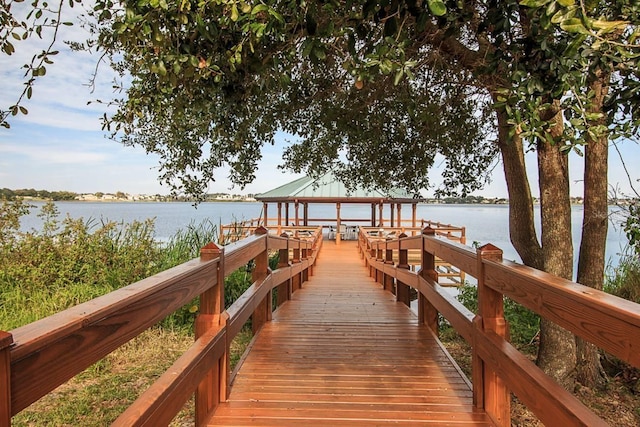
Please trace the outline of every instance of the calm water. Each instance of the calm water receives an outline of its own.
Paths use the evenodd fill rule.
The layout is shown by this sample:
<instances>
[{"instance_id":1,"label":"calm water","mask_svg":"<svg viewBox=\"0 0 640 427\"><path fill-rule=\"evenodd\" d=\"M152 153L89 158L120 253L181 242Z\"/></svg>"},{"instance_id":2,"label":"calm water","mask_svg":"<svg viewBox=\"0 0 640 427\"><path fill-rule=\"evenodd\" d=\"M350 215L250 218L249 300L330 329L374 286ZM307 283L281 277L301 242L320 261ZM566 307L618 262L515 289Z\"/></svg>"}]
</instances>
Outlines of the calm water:
<instances>
[{"instance_id":1,"label":"calm water","mask_svg":"<svg viewBox=\"0 0 640 427\"><path fill-rule=\"evenodd\" d=\"M176 230L186 227L190 224L209 220L216 224L225 224L237 220L244 220L259 217L262 213L262 204L254 202L221 202L200 204L197 208L188 203L158 203L146 202L142 203L92 202L58 202L56 204L61 214L77 218L131 222L148 218L155 218L156 237L160 240L165 240L174 234ZM481 244L490 243L504 250L504 258L520 261L509 240L508 231L508 205L418 205L418 218L422 218L465 227L468 245L475 241ZM615 219L610 223L607 244L607 257L615 266L626 241ZM370 205L348 205L342 204L341 214L342 218L369 218L371 213ZM331 204L310 205L309 218L335 218L335 207ZM582 219L582 206L574 206L572 211L574 244L576 254L578 249ZM22 225L23 230L40 229L42 222L36 215L42 203L36 203L37 208L33 209L30 215L23 218ZM275 205L269 205L269 215L272 219L278 214ZM403 218L410 218L412 212L408 206L403 206ZM293 206L290 206L290 221L295 217ZM390 218L388 205L383 214L385 218ZM609 210L614 214L616 207Z\"/></svg>"}]
</instances>

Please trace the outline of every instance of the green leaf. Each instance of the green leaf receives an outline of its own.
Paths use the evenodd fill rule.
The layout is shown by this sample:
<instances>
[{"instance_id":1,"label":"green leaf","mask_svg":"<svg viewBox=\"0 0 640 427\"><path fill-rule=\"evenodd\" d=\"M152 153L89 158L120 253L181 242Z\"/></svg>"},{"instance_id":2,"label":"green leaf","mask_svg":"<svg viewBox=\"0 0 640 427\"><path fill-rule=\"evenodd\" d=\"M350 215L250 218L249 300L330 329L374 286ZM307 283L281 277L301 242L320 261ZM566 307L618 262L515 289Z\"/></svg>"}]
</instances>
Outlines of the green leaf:
<instances>
[{"instance_id":1,"label":"green leaf","mask_svg":"<svg viewBox=\"0 0 640 427\"><path fill-rule=\"evenodd\" d=\"M402 68L400 68L396 73L394 79L394 85L398 85L404 74L404 72Z\"/></svg>"},{"instance_id":2,"label":"green leaf","mask_svg":"<svg viewBox=\"0 0 640 427\"><path fill-rule=\"evenodd\" d=\"M590 34L586 27L583 25L582 21L578 18L573 18L562 21L559 26L564 30L571 33Z\"/></svg>"},{"instance_id":3,"label":"green leaf","mask_svg":"<svg viewBox=\"0 0 640 427\"><path fill-rule=\"evenodd\" d=\"M573 6L566 9L561 9L557 12L551 17L551 22L554 24L558 24L574 17L579 8L578 6Z\"/></svg>"},{"instance_id":4,"label":"green leaf","mask_svg":"<svg viewBox=\"0 0 640 427\"><path fill-rule=\"evenodd\" d=\"M588 120L593 121L598 120L604 117L603 113L599 112L588 112L586 113L585 114L585 118Z\"/></svg>"},{"instance_id":5,"label":"green leaf","mask_svg":"<svg viewBox=\"0 0 640 427\"><path fill-rule=\"evenodd\" d=\"M446 14L447 10L446 6L442 0L428 0L428 7L431 13L436 16L443 16Z\"/></svg>"},{"instance_id":6,"label":"green leaf","mask_svg":"<svg viewBox=\"0 0 640 427\"><path fill-rule=\"evenodd\" d=\"M269 9L267 5L263 4L258 4L252 9L251 14L254 15L255 15L261 12L266 11Z\"/></svg>"},{"instance_id":7,"label":"green leaf","mask_svg":"<svg viewBox=\"0 0 640 427\"><path fill-rule=\"evenodd\" d=\"M269 9L268 11L270 15L283 24L285 23L285 21L281 14L280 14L273 9Z\"/></svg>"},{"instance_id":8,"label":"green leaf","mask_svg":"<svg viewBox=\"0 0 640 427\"><path fill-rule=\"evenodd\" d=\"M520 5L527 7L540 7L545 5L551 1L552 0L520 0Z\"/></svg>"},{"instance_id":9,"label":"green leaf","mask_svg":"<svg viewBox=\"0 0 640 427\"><path fill-rule=\"evenodd\" d=\"M230 19L234 22L236 22L238 19L239 18L239 14L237 6L234 4L231 9L231 15Z\"/></svg>"},{"instance_id":10,"label":"green leaf","mask_svg":"<svg viewBox=\"0 0 640 427\"><path fill-rule=\"evenodd\" d=\"M609 33L618 29L625 29L629 25L629 21L616 21L598 20L594 20L590 22L594 29L599 30L599 33L602 34Z\"/></svg>"},{"instance_id":11,"label":"green leaf","mask_svg":"<svg viewBox=\"0 0 640 427\"><path fill-rule=\"evenodd\" d=\"M572 6L576 4L575 1L576 0L557 0L560 5L566 7Z\"/></svg>"}]
</instances>

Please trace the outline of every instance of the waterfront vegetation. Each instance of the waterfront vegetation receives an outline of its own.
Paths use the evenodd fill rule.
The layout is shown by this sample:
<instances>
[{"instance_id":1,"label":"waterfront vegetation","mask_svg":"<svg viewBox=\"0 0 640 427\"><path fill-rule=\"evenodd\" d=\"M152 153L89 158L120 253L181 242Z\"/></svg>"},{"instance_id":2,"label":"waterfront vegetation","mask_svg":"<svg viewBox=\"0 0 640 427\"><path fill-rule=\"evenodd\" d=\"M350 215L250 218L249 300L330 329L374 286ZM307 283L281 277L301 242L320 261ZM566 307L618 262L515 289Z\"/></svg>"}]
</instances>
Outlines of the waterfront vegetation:
<instances>
[{"instance_id":1,"label":"waterfront vegetation","mask_svg":"<svg viewBox=\"0 0 640 427\"><path fill-rule=\"evenodd\" d=\"M153 220L118 223L102 220L62 217L53 203L42 205L39 214L44 224L40 231L20 232L20 218L32 208L22 200L4 202L0 208L0 330L9 330L55 313L197 257L201 247L218 238L217 225L207 221L181 229L166 242L158 242L155 237ZM199 307L196 300L169 316L158 325L128 343L16 416L13 424L17 426L44 425L80 425L95 426L109 424L143 391L176 360L193 341L193 323ZM638 222L632 211L624 227L631 243L619 266L610 267L605 290L640 303L640 263L638 259L639 240L633 238ZM618 405L637 409L630 416L632 420L640 420L640 409L637 402L640 389L639 371L620 363L606 354L601 358L610 378L609 391ZM533 359L537 350L539 319L536 314L507 299L505 303L505 314L510 326L512 342ZM444 324L441 337L462 368L470 375L470 351L461 338ZM225 301L227 307L250 285L251 265L232 273L225 281ZM237 362L252 337L248 328L232 344L232 365ZM472 312L477 309L477 294L474 286L466 286L460 289L459 298ZM594 394L583 388L581 398L607 408L607 393ZM189 403L176 419L174 425L189 424L193 416L193 406ZM527 420L530 415L516 403L516 420Z\"/></svg>"},{"instance_id":2,"label":"waterfront vegetation","mask_svg":"<svg viewBox=\"0 0 640 427\"><path fill-rule=\"evenodd\" d=\"M42 231L20 232L20 217L28 213L30 206L20 200L9 203L5 202L0 206L0 330L9 330L45 317L162 271L198 256L201 247L217 238L217 226L210 222L195 224L177 232L168 242L161 243L154 239L154 220L119 223L89 219L61 218L54 204L45 204L39 211L44 223ZM80 425L91 426L108 425L181 355L193 341L193 323L199 306L196 300L166 318L159 324L128 343L13 418L14 426L49 425ZM247 269L241 269L229 275L225 283L225 300L228 305L248 287L251 276ZM237 362L252 335L248 328L240 334L232 346L231 363ZM175 421L177 426L192 418L193 405L188 405Z\"/></svg>"}]
</instances>

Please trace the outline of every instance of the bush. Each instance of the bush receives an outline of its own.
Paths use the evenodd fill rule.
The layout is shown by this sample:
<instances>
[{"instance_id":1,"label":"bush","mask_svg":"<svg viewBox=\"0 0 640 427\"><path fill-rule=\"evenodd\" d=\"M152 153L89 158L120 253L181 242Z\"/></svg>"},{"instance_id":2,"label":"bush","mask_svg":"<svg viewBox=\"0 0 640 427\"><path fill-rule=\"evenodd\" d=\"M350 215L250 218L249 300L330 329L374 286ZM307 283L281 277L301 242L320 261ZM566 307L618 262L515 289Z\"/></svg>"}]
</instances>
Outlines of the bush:
<instances>
[{"instance_id":1,"label":"bush","mask_svg":"<svg viewBox=\"0 0 640 427\"><path fill-rule=\"evenodd\" d=\"M3 232L0 244L0 329L7 330L32 322L139 280L152 274L154 260L158 258L159 248L154 239L153 220L128 224L118 224L114 222L104 222L99 224L94 220L64 218L61 222L55 205L51 202L43 206L40 215L44 220L42 232L19 233L19 222L14 222L17 209L21 215L29 212L20 202L10 203L5 202L0 209L0 228Z\"/></svg>"},{"instance_id":2,"label":"bush","mask_svg":"<svg viewBox=\"0 0 640 427\"><path fill-rule=\"evenodd\" d=\"M640 261L635 255L625 255L620 261L618 267L611 269L607 275L604 287L604 290L609 293L640 304Z\"/></svg>"},{"instance_id":3,"label":"bush","mask_svg":"<svg viewBox=\"0 0 640 427\"><path fill-rule=\"evenodd\" d=\"M509 329L511 338L511 342L519 346L524 346L530 344L538 334L540 317L536 313L505 297L504 302L504 309L505 317L509 325ZM477 301L478 293L476 285L463 285L459 290L458 299L472 312L477 313L478 303Z\"/></svg>"}]
</instances>

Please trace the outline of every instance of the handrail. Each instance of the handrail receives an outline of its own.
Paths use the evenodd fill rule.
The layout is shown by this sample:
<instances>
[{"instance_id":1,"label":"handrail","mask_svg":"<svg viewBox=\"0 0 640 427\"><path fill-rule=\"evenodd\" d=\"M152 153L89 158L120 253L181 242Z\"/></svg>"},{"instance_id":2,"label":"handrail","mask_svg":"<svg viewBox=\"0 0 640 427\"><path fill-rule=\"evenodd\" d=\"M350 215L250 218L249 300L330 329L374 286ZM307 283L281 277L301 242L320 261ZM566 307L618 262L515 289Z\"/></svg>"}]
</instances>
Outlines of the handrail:
<instances>
[{"instance_id":1,"label":"handrail","mask_svg":"<svg viewBox=\"0 0 640 427\"><path fill-rule=\"evenodd\" d=\"M640 368L640 305L594 289L524 266L502 259L502 251L489 244L480 248L474 253L469 247L435 236L435 231L427 226L420 237L401 237L391 240L376 240L362 231L359 240L359 249L372 276L384 286L396 292L398 300L408 304L408 300L401 298L401 288L412 287L418 291L418 315L420 322L428 325L437 336L438 329L438 314L442 314L463 338L473 347L473 389L475 406L485 410L497 425L510 426L509 389L547 425L607 425L570 393L545 374L508 342L508 327L503 315L503 297L508 297L598 346L628 363ZM479 304L478 313L474 315L437 283L436 256L477 278L478 282ZM407 257L406 251L421 246L421 267L419 272L408 271L402 261ZM399 263L389 258L390 251L399 251Z\"/></svg>"},{"instance_id":2,"label":"handrail","mask_svg":"<svg viewBox=\"0 0 640 427\"><path fill-rule=\"evenodd\" d=\"M9 332L0 331L0 425L10 426L12 417L63 383L200 295L200 313L196 321L196 342L144 393L119 418L113 425L150 425L167 424L177 413L196 388L196 421L199 426L219 402L224 399L229 380L227 357L230 343L249 317L257 317L253 322L254 330L270 318L271 293L274 288L283 289L284 296L278 295L278 302L291 295L291 282L298 282L298 287L309 274L323 239L319 227L308 240L271 236L265 228L258 228L253 236L221 248L211 244L204 247L200 257L95 299ZM228 310L224 312L224 276L255 260L254 283ZM280 251L280 259L290 260L290 264L272 272L268 268L268 253L271 249ZM213 378L217 381L209 383L202 378Z\"/></svg>"}]
</instances>

